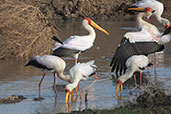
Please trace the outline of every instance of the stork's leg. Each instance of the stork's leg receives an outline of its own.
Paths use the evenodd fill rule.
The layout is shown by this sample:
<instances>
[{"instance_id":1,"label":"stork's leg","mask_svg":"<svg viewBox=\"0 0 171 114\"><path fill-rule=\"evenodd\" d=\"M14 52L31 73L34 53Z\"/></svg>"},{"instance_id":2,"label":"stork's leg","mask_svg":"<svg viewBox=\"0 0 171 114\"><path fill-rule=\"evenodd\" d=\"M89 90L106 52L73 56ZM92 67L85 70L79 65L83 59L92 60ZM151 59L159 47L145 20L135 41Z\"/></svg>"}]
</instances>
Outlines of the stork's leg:
<instances>
[{"instance_id":1,"label":"stork's leg","mask_svg":"<svg viewBox=\"0 0 171 114\"><path fill-rule=\"evenodd\" d=\"M130 91L133 92L133 90L137 88L136 75L134 73L133 77L134 75L134 79L135 87Z\"/></svg>"},{"instance_id":2,"label":"stork's leg","mask_svg":"<svg viewBox=\"0 0 171 114\"><path fill-rule=\"evenodd\" d=\"M82 96L80 88L80 84L78 82L78 86L80 97L81 100L82 98Z\"/></svg>"},{"instance_id":3,"label":"stork's leg","mask_svg":"<svg viewBox=\"0 0 171 114\"><path fill-rule=\"evenodd\" d=\"M134 79L135 87L137 84L136 79L136 75L134 73Z\"/></svg>"},{"instance_id":4,"label":"stork's leg","mask_svg":"<svg viewBox=\"0 0 171 114\"><path fill-rule=\"evenodd\" d=\"M155 52L154 54L155 62L155 66L153 67L155 67L154 71L155 69L154 73L155 71L155 79L157 79L157 69L156 71L157 67L157 57Z\"/></svg>"},{"instance_id":5,"label":"stork's leg","mask_svg":"<svg viewBox=\"0 0 171 114\"><path fill-rule=\"evenodd\" d=\"M39 83L39 97L40 97L41 85L44 78L46 74L44 73Z\"/></svg>"},{"instance_id":6,"label":"stork's leg","mask_svg":"<svg viewBox=\"0 0 171 114\"><path fill-rule=\"evenodd\" d=\"M77 58L75 58L75 64L77 64Z\"/></svg>"},{"instance_id":7,"label":"stork's leg","mask_svg":"<svg viewBox=\"0 0 171 114\"><path fill-rule=\"evenodd\" d=\"M142 72L140 72L140 87L142 83Z\"/></svg>"},{"instance_id":8,"label":"stork's leg","mask_svg":"<svg viewBox=\"0 0 171 114\"><path fill-rule=\"evenodd\" d=\"M57 76L54 72L54 91L57 97L56 83L56 80Z\"/></svg>"},{"instance_id":9,"label":"stork's leg","mask_svg":"<svg viewBox=\"0 0 171 114\"><path fill-rule=\"evenodd\" d=\"M77 62L80 52L74 55L75 60L75 64L77 64Z\"/></svg>"},{"instance_id":10,"label":"stork's leg","mask_svg":"<svg viewBox=\"0 0 171 114\"><path fill-rule=\"evenodd\" d=\"M133 92L133 90L134 90L138 87L140 90L140 86L139 85L137 85L136 79L136 75L134 74L135 87L130 91ZM140 71L140 85L142 84L141 83L142 73Z\"/></svg>"},{"instance_id":11,"label":"stork's leg","mask_svg":"<svg viewBox=\"0 0 171 114\"><path fill-rule=\"evenodd\" d=\"M96 79L90 84L86 90L85 97L86 102L87 100L88 91L93 84L98 80L98 77L94 75L92 76L90 76Z\"/></svg>"},{"instance_id":12,"label":"stork's leg","mask_svg":"<svg viewBox=\"0 0 171 114\"><path fill-rule=\"evenodd\" d=\"M149 62L151 62L151 55L149 55ZM150 69L148 66L147 71L149 74L149 69Z\"/></svg>"}]
</instances>

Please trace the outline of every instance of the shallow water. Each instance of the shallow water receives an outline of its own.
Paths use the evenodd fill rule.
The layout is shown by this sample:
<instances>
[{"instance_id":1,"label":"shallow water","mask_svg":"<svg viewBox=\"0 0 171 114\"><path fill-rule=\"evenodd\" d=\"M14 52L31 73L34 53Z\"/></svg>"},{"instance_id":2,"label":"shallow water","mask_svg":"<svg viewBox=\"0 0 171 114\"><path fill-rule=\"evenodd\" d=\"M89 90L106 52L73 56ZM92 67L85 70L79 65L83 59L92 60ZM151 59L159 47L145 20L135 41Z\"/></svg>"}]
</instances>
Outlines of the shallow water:
<instances>
[{"instance_id":1,"label":"shallow water","mask_svg":"<svg viewBox=\"0 0 171 114\"><path fill-rule=\"evenodd\" d=\"M55 100L55 95L53 91L53 78L52 74L48 74L45 78L42 84L41 92L41 96L45 99L41 101L33 101L34 98L38 97L38 84L42 76L42 72L32 67L24 67L25 62L10 62L6 61L0 63L0 97L4 97L10 95L22 95L27 98L19 103L13 104L0 104L0 113L5 114L33 114L38 112L43 113L49 113L66 112L65 101L65 93L64 88L67 83L59 79L57 81L58 96ZM114 94L116 86L116 81L113 81L109 66L113 52L119 43L121 39L125 32L131 31L135 31L136 27L135 22L128 21L124 22L115 22L110 21L106 22L96 22L101 26L107 30L111 34L108 36L97 30L96 31L97 35L94 47L85 52L80 55L78 62L86 62L90 60L95 60L95 63L98 67L97 71L97 75L99 79L92 87L89 92L88 99L87 103L84 102L84 97L81 105L78 97L77 102L71 102L71 110L75 111L78 110L82 110L86 108L97 109L107 109L114 108L118 106L118 102L115 98ZM157 54L158 61L157 66L158 86L165 89L168 94L171 94L171 90L169 89L171 86L171 79L170 75L171 71L171 54L164 52ZM80 26L81 22L77 22L73 23L67 23L58 25L60 29L59 33L62 40L67 38L71 35L82 35L87 33L82 26ZM123 103L135 97L129 94L130 91L134 86L132 79L131 82L124 85L123 96ZM74 58L70 57L65 58L67 65L67 67L64 73L68 73L68 71L74 63ZM81 81L80 83L82 91L83 89L84 91L93 80L94 79L90 79L87 81ZM152 80L154 80L154 67L150 68L150 72ZM133 93L136 95L140 92L137 90ZM169 48L170 44L165 47ZM146 79L149 77L147 73Z\"/></svg>"}]
</instances>

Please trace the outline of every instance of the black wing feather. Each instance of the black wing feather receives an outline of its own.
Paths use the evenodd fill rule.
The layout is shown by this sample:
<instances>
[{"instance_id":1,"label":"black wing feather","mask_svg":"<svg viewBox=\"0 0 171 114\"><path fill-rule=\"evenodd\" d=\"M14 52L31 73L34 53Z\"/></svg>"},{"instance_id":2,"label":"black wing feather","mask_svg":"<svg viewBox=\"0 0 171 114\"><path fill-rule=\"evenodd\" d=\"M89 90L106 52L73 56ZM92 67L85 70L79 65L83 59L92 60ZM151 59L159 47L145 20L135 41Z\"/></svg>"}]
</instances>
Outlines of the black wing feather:
<instances>
[{"instance_id":1,"label":"black wing feather","mask_svg":"<svg viewBox=\"0 0 171 114\"><path fill-rule=\"evenodd\" d=\"M71 56L75 54L80 52L80 50L69 49L67 48L60 47L58 48L57 49L53 51L52 55L59 56L60 57L64 57Z\"/></svg>"},{"instance_id":2,"label":"black wing feather","mask_svg":"<svg viewBox=\"0 0 171 114\"><path fill-rule=\"evenodd\" d=\"M55 36L52 36L52 39L56 41L61 44L63 44L63 43L60 39Z\"/></svg>"},{"instance_id":3,"label":"black wing feather","mask_svg":"<svg viewBox=\"0 0 171 114\"><path fill-rule=\"evenodd\" d=\"M118 71L121 76L125 72L127 68L126 66L126 62L128 58L134 55L145 55L147 56L149 54L161 51L164 49L164 45L161 45L155 42L141 42L131 43L128 39L124 37L123 39L122 39L120 44L116 50L111 62L110 66L112 67L111 72L115 71L115 74L118 75Z\"/></svg>"},{"instance_id":4,"label":"black wing feather","mask_svg":"<svg viewBox=\"0 0 171 114\"><path fill-rule=\"evenodd\" d=\"M48 68L48 67L40 63L35 59L34 58L30 60L29 61L25 66L33 66L37 68L45 69L50 70L54 70L52 68Z\"/></svg>"}]
</instances>

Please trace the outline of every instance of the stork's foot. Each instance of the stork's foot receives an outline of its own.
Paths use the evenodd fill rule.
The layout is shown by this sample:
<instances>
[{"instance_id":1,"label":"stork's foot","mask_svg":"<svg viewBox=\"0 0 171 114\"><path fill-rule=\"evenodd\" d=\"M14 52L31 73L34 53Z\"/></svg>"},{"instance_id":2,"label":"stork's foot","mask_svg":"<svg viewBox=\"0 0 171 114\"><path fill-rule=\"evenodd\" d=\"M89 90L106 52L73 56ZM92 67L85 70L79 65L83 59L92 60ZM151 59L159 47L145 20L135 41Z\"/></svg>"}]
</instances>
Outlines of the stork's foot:
<instances>
[{"instance_id":1,"label":"stork's foot","mask_svg":"<svg viewBox=\"0 0 171 114\"><path fill-rule=\"evenodd\" d=\"M37 98L32 99L35 101L41 101L45 99L41 97L37 97Z\"/></svg>"}]
</instances>

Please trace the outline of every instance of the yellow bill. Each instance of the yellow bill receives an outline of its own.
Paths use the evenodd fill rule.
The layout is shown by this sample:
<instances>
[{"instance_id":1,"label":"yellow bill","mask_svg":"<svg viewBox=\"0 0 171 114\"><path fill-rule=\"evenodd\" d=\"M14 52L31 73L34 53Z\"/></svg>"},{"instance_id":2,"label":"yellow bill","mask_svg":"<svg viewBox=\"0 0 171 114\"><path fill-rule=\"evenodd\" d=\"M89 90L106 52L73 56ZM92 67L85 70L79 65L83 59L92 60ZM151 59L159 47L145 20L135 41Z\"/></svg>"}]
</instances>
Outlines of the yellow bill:
<instances>
[{"instance_id":1,"label":"yellow bill","mask_svg":"<svg viewBox=\"0 0 171 114\"><path fill-rule=\"evenodd\" d=\"M128 8L128 10L135 11L144 11L146 9L144 8Z\"/></svg>"},{"instance_id":2,"label":"yellow bill","mask_svg":"<svg viewBox=\"0 0 171 114\"><path fill-rule=\"evenodd\" d=\"M69 95L71 93L67 92L66 93L65 103L67 104Z\"/></svg>"},{"instance_id":3,"label":"yellow bill","mask_svg":"<svg viewBox=\"0 0 171 114\"><path fill-rule=\"evenodd\" d=\"M117 84L115 95L118 96L118 92L120 87L120 84Z\"/></svg>"},{"instance_id":4,"label":"yellow bill","mask_svg":"<svg viewBox=\"0 0 171 114\"><path fill-rule=\"evenodd\" d=\"M91 19L91 25L96 28L108 35L109 35L109 33L98 25L93 21Z\"/></svg>"},{"instance_id":5,"label":"yellow bill","mask_svg":"<svg viewBox=\"0 0 171 114\"><path fill-rule=\"evenodd\" d=\"M123 85L118 83L117 86L116 90L115 95L118 96L118 92L120 88L120 97L122 97L122 95Z\"/></svg>"}]
</instances>

